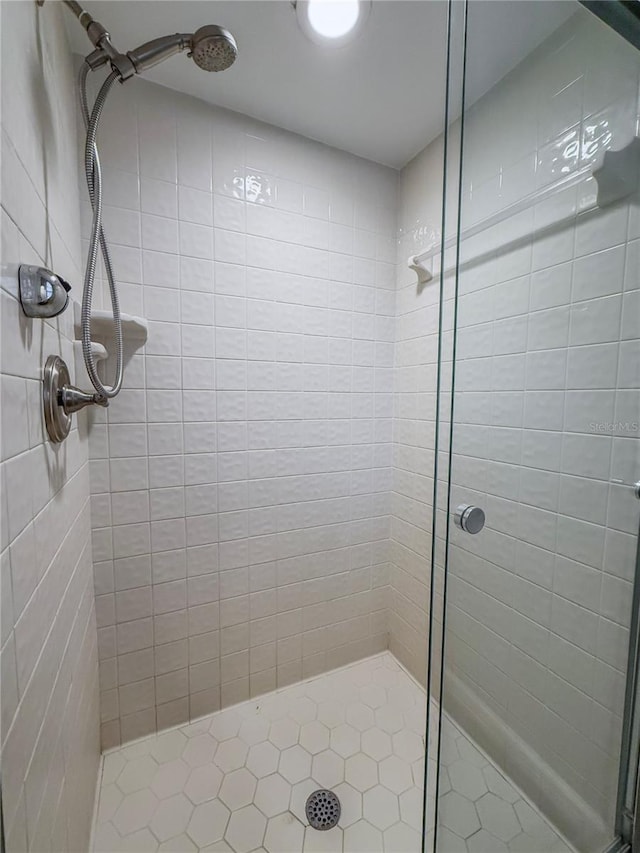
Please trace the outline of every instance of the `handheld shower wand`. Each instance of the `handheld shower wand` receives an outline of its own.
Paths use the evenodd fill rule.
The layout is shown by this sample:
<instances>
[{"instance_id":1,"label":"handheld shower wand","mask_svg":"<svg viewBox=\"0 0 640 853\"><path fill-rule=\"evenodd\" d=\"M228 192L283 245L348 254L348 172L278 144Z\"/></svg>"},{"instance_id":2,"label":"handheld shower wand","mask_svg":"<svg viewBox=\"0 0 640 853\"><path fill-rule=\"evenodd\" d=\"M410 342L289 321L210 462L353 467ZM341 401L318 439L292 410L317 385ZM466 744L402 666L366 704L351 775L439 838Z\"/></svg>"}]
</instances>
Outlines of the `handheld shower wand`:
<instances>
[{"instance_id":1,"label":"handheld shower wand","mask_svg":"<svg viewBox=\"0 0 640 853\"><path fill-rule=\"evenodd\" d=\"M95 49L85 60L93 70L109 61L122 82L137 73L141 73L177 53L185 51L202 70L213 72L224 71L233 64L237 56L237 45L231 33L223 27L215 25L207 25L200 28L194 33L178 33L153 39L124 54L117 51L112 42L108 31L74 0L64 0L65 4L73 11L84 28Z\"/></svg>"},{"instance_id":2,"label":"handheld shower wand","mask_svg":"<svg viewBox=\"0 0 640 853\"><path fill-rule=\"evenodd\" d=\"M69 385L68 372L48 362L45 368L45 411L47 427L51 439L56 442L63 441L69 431L71 413L91 404L106 406L121 391L123 376L123 341L118 295L108 246L102 226L102 175L96 139L99 123L110 89L117 80L123 82L180 52L186 51L200 69L212 72L227 70L237 58L237 45L232 35L223 26L205 25L193 33L178 33L151 40L126 53L119 52L114 46L108 31L74 0L64 0L66 6L74 12L94 46L94 50L86 57L80 71L80 94L82 113L86 129L84 158L86 181L93 214L84 282L81 317L82 350L86 368L95 393L86 393ZM91 317L94 282L99 249L103 257L108 282L113 315L116 350L115 378L111 386L105 385L99 377L91 344ZM103 83L90 110L87 97L87 78L90 70L94 71L108 64L112 70Z\"/></svg>"},{"instance_id":3,"label":"handheld shower wand","mask_svg":"<svg viewBox=\"0 0 640 853\"><path fill-rule=\"evenodd\" d=\"M234 38L225 28L215 25L205 25L192 34L177 34L158 38L150 41L127 53L127 57L131 60L137 73L144 71L176 53L186 50L199 68L211 72L224 71L232 65L237 55L237 48Z\"/></svg>"}]
</instances>

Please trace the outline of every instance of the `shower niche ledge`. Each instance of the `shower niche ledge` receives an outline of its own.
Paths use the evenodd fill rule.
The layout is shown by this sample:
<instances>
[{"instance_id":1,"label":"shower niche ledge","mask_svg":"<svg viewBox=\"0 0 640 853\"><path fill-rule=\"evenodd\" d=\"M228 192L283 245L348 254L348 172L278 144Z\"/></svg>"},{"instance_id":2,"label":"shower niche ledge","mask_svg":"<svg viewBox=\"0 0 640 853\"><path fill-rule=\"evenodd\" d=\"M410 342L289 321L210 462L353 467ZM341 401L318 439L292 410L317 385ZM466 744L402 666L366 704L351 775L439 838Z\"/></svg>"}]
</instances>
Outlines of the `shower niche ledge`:
<instances>
[{"instance_id":1,"label":"shower niche ledge","mask_svg":"<svg viewBox=\"0 0 640 853\"><path fill-rule=\"evenodd\" d=\"M123 342L128 349L138 349L144 345L148 336L148 325L146 319L121 312L121 318ZM99 343L108 342L114 339L114 327L113 318L110 310L93 309L91 316L91 340ZM81 303L74 302L74 327L76 340L81 340Z\"/></svg>"}]
</instances>

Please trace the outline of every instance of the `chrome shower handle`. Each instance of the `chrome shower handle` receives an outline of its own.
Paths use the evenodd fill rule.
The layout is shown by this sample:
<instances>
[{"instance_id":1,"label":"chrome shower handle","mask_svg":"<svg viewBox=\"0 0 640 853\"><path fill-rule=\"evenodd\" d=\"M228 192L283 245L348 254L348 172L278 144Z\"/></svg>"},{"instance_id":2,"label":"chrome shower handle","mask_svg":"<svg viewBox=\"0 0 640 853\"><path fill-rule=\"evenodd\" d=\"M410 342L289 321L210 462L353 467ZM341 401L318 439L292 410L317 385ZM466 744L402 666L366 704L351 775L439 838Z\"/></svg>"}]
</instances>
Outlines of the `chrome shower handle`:
<instances>
[{"instance_id":1,"label":"chrome shower handle","mask_svg":"<svg viewBox=\"0 0 640 853\"><path fill-rule=\"evenodd\" d=\"M49 437L53 443L61 443L67 436L71 428L72 414L76 413L87 406L95 404L106 407L110 404L108 398L102 397L98 394L84 392L71 384L70 375L67 365L59 356L50 355L46 361L43 373L43 385L42 389L45 424Z\"/></svg>"},{"instance_id":2,"label":"chrome shower handle","mask_svg":"<svg viewBox=\"0 0 640 853\"><path fill-rule=\"evenodd\" d=\"M74 386L68 384L59 389L59 401L67 414L71 414L79 411L89 405L99 405L103 407L109 407L109 402L108 398L102 397L96 393L85 392Z\"/></svg>"},{"instance_id":3,"label":"chrome shower handle","mask_svg":"<svg viewBox=\"0 0 640 853\"><path fill-rule=\"evenodd\" d=\"M477 534L483 529L485 522L485 514L483 510L477 506L461 504L457 507L454 514L454 519L456 526L466 533L473 534Z\"/></svg>"}]
</instances>

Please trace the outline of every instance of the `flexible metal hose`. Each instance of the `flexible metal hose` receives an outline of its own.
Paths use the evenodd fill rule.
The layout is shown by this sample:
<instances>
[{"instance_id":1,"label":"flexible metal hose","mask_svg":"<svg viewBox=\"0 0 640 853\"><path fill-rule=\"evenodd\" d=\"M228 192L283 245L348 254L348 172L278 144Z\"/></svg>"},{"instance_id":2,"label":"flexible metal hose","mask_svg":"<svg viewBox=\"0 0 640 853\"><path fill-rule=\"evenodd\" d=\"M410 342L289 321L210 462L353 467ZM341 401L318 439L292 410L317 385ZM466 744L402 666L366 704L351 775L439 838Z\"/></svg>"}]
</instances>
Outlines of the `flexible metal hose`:
<instances>
[{"instance_id":1,"label":"flexible metal hose","mask_svg":"<svg viewBox=\"0 0 640 853\"><path fill-rule=\"evenodd\" d=\"M97 130L104 105L111 87L119 77L117 72L112 72L103 83L90 114L87 103L86 82L89 67L85 62L80 69L80 87L82 112L86 128L85 158L85 172L89 196L93 213L90 241L85 273L81 315L82 349L87 372L99 398L103 399L115 397L120 392L123 376L123 346L122 329L118 296L109 250L102 227L102 190L100 162L96 142ZM99 245L102 254L108 281L113 315L116 347L116 371L115 380L112 386L105 386L99 378L94 357L91 348L91 318L93 291Z\"/></svg>"}]
</instances>

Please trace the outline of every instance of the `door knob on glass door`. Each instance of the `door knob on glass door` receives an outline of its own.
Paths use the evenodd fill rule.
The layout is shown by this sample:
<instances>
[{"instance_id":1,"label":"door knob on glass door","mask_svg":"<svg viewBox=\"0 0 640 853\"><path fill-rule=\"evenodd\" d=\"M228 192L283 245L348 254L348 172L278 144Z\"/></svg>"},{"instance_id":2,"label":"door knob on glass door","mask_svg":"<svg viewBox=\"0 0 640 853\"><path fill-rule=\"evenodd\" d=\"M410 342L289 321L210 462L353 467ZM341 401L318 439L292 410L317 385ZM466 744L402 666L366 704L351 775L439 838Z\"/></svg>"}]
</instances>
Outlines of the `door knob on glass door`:
<instances>
[{"instance_id":1,"label":"door knob on glass door","mask_svg":"<svg viewBox=\"0 0 640 853\"><path fill-rule=\"evenodd\" d=\"M477 534L483 529L485 522L485 513L481 508L471 505L459 505L456 509L454 514L455 524L462 530L470 534Z\"/></svg>"}]
</instances>

